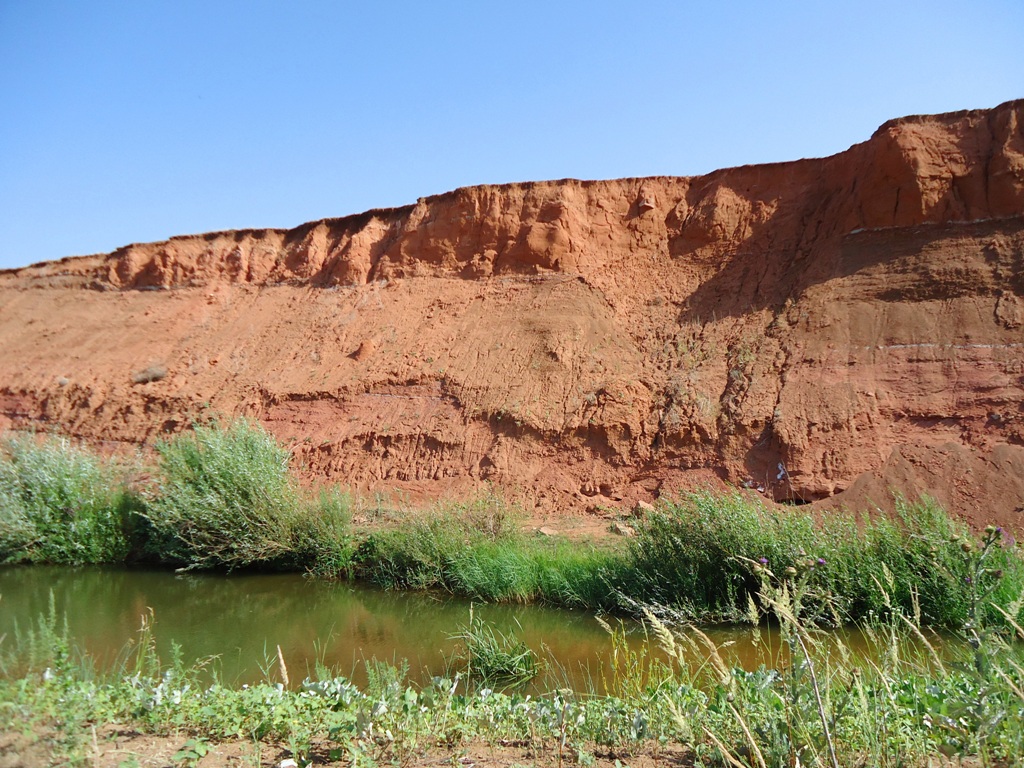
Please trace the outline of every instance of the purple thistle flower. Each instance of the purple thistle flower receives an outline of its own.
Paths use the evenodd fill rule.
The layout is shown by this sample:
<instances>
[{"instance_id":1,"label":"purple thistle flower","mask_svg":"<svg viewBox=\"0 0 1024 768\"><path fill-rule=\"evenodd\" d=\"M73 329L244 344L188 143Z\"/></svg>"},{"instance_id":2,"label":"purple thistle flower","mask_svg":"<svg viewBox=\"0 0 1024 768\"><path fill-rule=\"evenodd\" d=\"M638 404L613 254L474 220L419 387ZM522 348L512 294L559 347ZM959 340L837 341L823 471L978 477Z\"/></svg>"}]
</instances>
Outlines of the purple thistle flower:
<instances>
[{"instance_id":1,"label":"purple thistle flower","mask_svg":"<svg viewBox=\"0 0 1024 768\"><path fill-rule=\"evenodd\" d=\"M769 562L767 558L763 557L761 557L758 562L762 564L763 565L767 565L768 563Z\"/></svg>"},{"instance_id":2,"label":"purple thistle flower","mask_svg":"<svg viewBox=\"0 0 1024 768\"><path fill-rule=\"evenodd\" d=\"M818 558L817 562L819 565L823 565L826 564L826 560L823 558Z\"/></svg>"}]
</instances>

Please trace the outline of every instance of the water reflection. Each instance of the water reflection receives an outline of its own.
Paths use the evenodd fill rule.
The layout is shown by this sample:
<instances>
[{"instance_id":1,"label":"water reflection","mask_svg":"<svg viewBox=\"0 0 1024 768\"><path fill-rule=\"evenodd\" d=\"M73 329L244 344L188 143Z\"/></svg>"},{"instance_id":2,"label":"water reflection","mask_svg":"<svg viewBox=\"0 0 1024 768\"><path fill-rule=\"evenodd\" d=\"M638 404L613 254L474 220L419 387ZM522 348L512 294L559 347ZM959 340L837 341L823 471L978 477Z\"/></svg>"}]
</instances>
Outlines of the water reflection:
<instances>
[{"instance_id":1,"label":"water reflection","mask_svg":"<svg viewBox=\"0 0 1024 768\"><path fill-rule=\"evenodd\" d=\"M318 661L364 685L363 660L409 661L411 678L421 681L445 671L460 646L452 637L469 621L470 602L439 594L385 592L350 583L316 580L293 574L191 574L106 568L0 567L0 635L13 636L47 611L51 592L58 616L66 616L71 635L101 666L111 664L140 627L141 617L152 609L158 651L164 662L171 658L172 643L178 645L186 663L217 656L216 666L225 682L240 684L264 679L264 670L274 667L279 645L293 681L312 673ZM514 632L545 659L553 673L535 685L540 688L566 684L583 691L599 682L612 648L610 637L591 614L536 606L476 605L473 610L499 630ZM729 660L747 669L778 664L779 637L762 629L763 644L754 645L749 629L721 628L709 632L717 644L728 644ZM645 643L641 625L626 621L630 645L637 650ZM867 642L859 635L848 635L847 640L864 651Z\"/></svg>"}]
</instances>

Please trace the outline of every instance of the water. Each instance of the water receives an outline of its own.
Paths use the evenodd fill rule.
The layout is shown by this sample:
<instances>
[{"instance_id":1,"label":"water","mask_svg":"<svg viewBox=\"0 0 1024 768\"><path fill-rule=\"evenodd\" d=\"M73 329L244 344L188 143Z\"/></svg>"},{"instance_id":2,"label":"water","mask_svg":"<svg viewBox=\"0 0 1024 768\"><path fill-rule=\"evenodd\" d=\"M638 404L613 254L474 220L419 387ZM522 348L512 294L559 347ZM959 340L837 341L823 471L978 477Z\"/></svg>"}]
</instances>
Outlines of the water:
<instances>
[{"instance_id":1,"label":"water","mask_svg":"<svg viewBox=\"0 0 1024 768\"><path fill-rule=\"evenodd\" d=\"M52 592L58 617L65 616L72 638L102 666L111 664L140 627L142 617L151 611L160 659L168 661L175 643L187 663L214 656L223 680L237 684L265 679L263 669L275 666L279 645L293 680L314 672L317 661L359 682L364 681L363 660L408 661L412 678L422 680L444 672L462 645L453 638L470 620L470 601L432 593L387 592L355 584L313 579L295 574L177 574L165 571L30 566L0 568L0 635L31 627L47 610ZM513 631L533 649L568 669L573 684L582 684L587 666L595 671L612 646L608 634L590 614L534 606L474 605L473 612L503 631Z\"/></svg>"},{"instance_id":2,"label":"water","mask_svg":"<svg viewBox=\"0 0 1024 768\"><path fill-rule=\"evenodd\" d=\"M165 663L172 658L172 647L177 644L186 665L210 657L222 680L235 685L280 678L276 658L279 645L293 684L314 672L318 662L362 685L366 682L364 660L408 661L410 678L421 682L450 670L462 644L452 637L469 623L471 604L466 600L430 593L386 592L360 585L314 579L294 574L177 574L166 571L30 566L0 568L0 634L12 638L35 624L48 610L52 593L58 617L66 617L71 636L102 667L112 664L138 631L143 617L152 613L158 653ZM592 614L540 606L474 605L472 611L502 632L513 632L546 661L549 674L533 685L535 690L564 685L580 690L601 689L602 669L607 675L612 647L611 637ZM725 627L707 630L716 644L726 645L729 661L749 669L779 663L771 650L781 647L776 633L762 629L763 644L752 643L750 629ZM624 622L632 648L639 650L646 640L640 623ZM865 639L853 633L846 640L863 648Z\"/></svg>"}]
</instances>

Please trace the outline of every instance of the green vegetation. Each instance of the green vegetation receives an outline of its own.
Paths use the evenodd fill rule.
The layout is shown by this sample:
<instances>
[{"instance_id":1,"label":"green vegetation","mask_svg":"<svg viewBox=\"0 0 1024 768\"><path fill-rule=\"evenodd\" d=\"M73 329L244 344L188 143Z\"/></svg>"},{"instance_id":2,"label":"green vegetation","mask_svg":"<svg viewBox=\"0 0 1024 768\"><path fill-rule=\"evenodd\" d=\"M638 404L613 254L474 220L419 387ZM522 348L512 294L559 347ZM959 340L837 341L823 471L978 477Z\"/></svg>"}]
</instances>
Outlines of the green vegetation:
<instances>
[{"instance_id":1,"label":"green vegetation","mask_svg":"<svg viewBox=\"0 0 1024 768\"><path fill-rule=\"evenodd\" d=\"M901 502L895 519L833 515L822 521L798 510L777 512L748 495L693 494L663 504L637 526L637 537L595 545L524 534L513 511L493 496L424 513L378 521L371 532L352 528L352 501L341 492L304 493L288 469L288 452L259 426L243 420L227 425L202 426L157 445L151 483L135 491L117 464L99 459L60 441L9 440L0 456L0 558L9 562L113 563L131 560L163 563L187 569L249 568L303 570L327 577L359 578L389 589L439 589L485 601L541 601L556 605L637 614L645 607L687 621L738 621L752 603L762 611L761 572L800 574L819 596L805 605L816 621L843 623L887 616L896 612L919 614L924 625L961 628L976 609L988 623L1023 620L1017 598L1024 590L1024 562L1017 548L1001 540L986 550L987 568L1002 575L988 601L976 605L977 575L971 568L983 545L931 501Z\"/></svg>"},{"instance_id":2,"label":"green vegetation","mask_svg":"<svg viewBox=\"0 0 1024 768\"><path fill-rule=\"evenodd\" d=\"M797 765L915 765L937 755L972 756L983 765L1010 765L1024 753L1024 645L1024 559L1002 531L991 527L976 538L929 501L900 503L894 519L814 518L798 510L778 514L745 495L693 494L665 504L637 525L637 537L600 547L524 534L508 506L493 498L382 521L368 534L353 529L350 500L341 493L306 494L289 474L287 453L257 425L205 426L158 445L150 484L132 484L140 469L95 457L66 443L8 439L0 453L0 557L9 562L85 563L148 560L186 568L283 568L365 579L390 588L442 589L489 601L537 601L645 616L654 643L631 649L620 630L609 627L611 649L588 692L565 690L523 642L474 618L451 636L463 648L444 673L425 686L409 685L404 667L368 661L366 689L324 668L300 684L290 684L281 651L262 684L237 688L209 680L210 670L158 659L148 619L113 669L102 672L60 627L54 608L33 627L0 640L0 730L48 739L48 762L80 764L98 751L96 724L113 723L178 739L175 761L198 765L218 741L285 744L299 763L315 754L321 762L416 764L456 758L466 749L521 744L524 759L543 754L588 766L600 750L658 758L666 749L695 765L770 768ZM695 627L677 632L674 626L713 619L746 620L757 638L765 621L778 623L785 646L777 668L744 669ZM828 627L855 622L872 638L876 653L862 658ZM954 661L933 651L925 626L949 627L963 641ZM533 698L514 692L520 682L542 679L553 693Z\"/></svg>"},{"instance_id":3,"label":"green vegetation","mask_svg":"<svg viewBox=\"0 0 1024 768\"><path fill-rule=\"evenodd\" d=\"M895 606L904 612L919 611L925 624L959 629L967 620L977 586L970 555L979 545L964 527L927 499L916 503L898 502L896 521L882 517L860 520L837 513L822 521L799 511L778 513L739 493L725 496L703 493L664 506L638 527L638 535L630 547L628 567L622 571L619 591L635 602L665 606L693 621L741 620L751 599L760 601L760 569L782 574L789 568L805 576L822 598L812 607L820 616L843 622L887 614ZM1004 609L1024 591L1024 562L1017 548L1002 541L987 552L988 567L1003 574L992 600ZM1000 616L993 607L983 607L989 621Z\"/></svg>"},{"instance_id":4,"label":"green vegetation","mask_svg":"<svg viewBox=\"0 0 1024 768\"><path fill-rule=\"evenodd\" d=\"M551 693L534 697L493 691L493 673L530 669L518 657L516 638L497 634L473 618L459 637L469 649L467 674L441 674L423 687L407 684L406 668L372 661L365 690L327 668L290 687L283 662L260 684L238 688L202 681L207 670L158 659L148 620L113 671L101 673L62 630L52 610L31 632L20 633L0 646L0 730L48 740L49 764L80 764L112 747L97 740L97 726L107 723L177 739L178 760L197 760L223 740L285 745L298 764L453 764L466 753L514 747L525 762L592 764L597 754L611 752L625 762L638 755L688 765L763 768L854 765L889 766L923 765L942 755L988 766L1012 765L1024 754L1024 649L1011 641L1013 633L1024 640L1024 629L1011 623L1009 633L978 618L1004 577L992 567L999 558L1002 535L991 529L974 549L960 551L963 568L978 579L968 605L960 659L950 660L932 652L916 616L897 607L890 577L881 586L890 613L863 625L878 647L870 657L858 657L837 633L821 631L815 617L828 602L810 569L759 567L757 601L747 605L754 635L766 611L780 624L786 650L775 668L744 669L697 629L679 633L647 611L652 643L632 651L612 626L608 659L596 672L607 693L568 691L551 680Z\"/></svg>"},{"instance_id":5,"label":"green vegetation","mask_svg":"<svg viewBox=\"0 0 1024 768\"><path fill-rule=\"evenodd\" d=\"M535 653L523 641L511 634L504 633L487 624L474 614L471 607L469 624L453 637L464 645L463 659L467 677L487 685L514 688L535 678L540 670Z\"/></svg>"},{"instance_id":6,"label":"green vegetation","mask_svg":"<svg viewBox=\"0 0 1024 768\"><path fill-rule=\"evenodd\" d=\"M71 446L66 440L39 444L30 437L6 439L0 447L0 557L10 562L77 564L122 561L129 557L142 503L127 488L124 469Z\"/></svg>"},{"instance_id":7,"label":"green vegetation","mask_svg":"<svg viewBox=\"0 0 1024 768\"><path fill-rule=\"evenodd\" d=\"M154 530L154 554L161 559L193 568L230 568L255 566L326 571L347 561L348 510L342 498L323 494L314 502L303 499L288 468L289 453L259 426L241 419L229 426L196 426L193 432L155 445L159 460L159 483L146 505L145 515Z\"/></svg>"},{"instance_id":8,"label":"green vegetation","mask_svg":"<svg viewBox=\"0 0 1024 768\"><path fill-rule=\"evenodd\" d=\"M368 535L357 548L355 569L358 575L384 588L439 589L485 601L544 602L562 606L615 608L616 597L610 594L606 574L622 562L622 552L527 535L520 531L517 520L502 501L490 495L473 503L449 506L435 512L407 517L394 528Z\"/></svg>"}]
</instances>

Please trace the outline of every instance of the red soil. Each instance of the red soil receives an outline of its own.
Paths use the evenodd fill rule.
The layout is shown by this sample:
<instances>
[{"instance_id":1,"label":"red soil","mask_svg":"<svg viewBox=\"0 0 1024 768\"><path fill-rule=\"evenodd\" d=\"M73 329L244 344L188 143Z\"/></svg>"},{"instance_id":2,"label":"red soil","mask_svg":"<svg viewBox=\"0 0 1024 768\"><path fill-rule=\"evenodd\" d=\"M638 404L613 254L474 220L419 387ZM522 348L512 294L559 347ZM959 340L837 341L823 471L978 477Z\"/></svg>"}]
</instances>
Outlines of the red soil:
<instances>
[{"instance_id":1,"label":"red soil","mask_svg":"<svg viewBox=\"0 0 1024 768\"><path fill-rule=\"evenodd\" d=\"M855 507L891 504L891 490L930 494L968 521L1024 528L1024 100L993 109L891 120L867 141L829 158L728 169L699 177L547 182L466 188L394 209L314 222L289 230L252 230L189 236L0 273L0 428L49 427L97 443L147 443L211 411L255 417L292 446L296 461L310 477L418 498L464 496L493 483L543 520L613 508L708 483L747 484L773 499Z\"/></svg>"}]
</instances>

